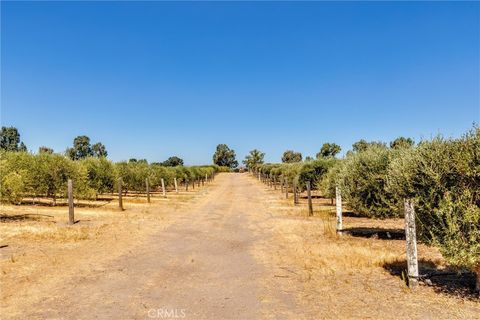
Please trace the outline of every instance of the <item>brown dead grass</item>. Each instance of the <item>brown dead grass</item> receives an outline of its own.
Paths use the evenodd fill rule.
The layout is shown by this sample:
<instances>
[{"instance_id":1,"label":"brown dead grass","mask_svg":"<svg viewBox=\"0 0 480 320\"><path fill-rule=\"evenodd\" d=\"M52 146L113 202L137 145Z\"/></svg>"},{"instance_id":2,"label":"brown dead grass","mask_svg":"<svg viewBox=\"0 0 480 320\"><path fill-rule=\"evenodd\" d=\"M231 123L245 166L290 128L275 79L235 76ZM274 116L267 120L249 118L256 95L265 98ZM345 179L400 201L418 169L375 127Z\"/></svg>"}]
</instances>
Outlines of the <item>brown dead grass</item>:
<instances>
[{"instance_id":1,"label":"brown dead grass","mask_svg":"<svg viewBox=\"0 0 480 320\"><path fill-rule=\"evenodd\" d=\"M165 228L172 223L174 212L192 204L192 200L202 197L208 187L187 192L169 193L167 198L155 194L148 205L146 197L139 195L124 197L125 211L119 211L117 199L109 201L77 201L75 211L75 225L68 225L68 207L62 205L61 199L55 207L48 205L48 199L43 202L37 198L37 205L0 205L0 307L12 317L16 314L21 317L22 311L15 305L21 301L22 305L28 305L28 300L33 305L40 294L35 293L42 288L52 287L73 275L91 272L92 260L98 266L104 265L126 252L130 251L151 234Z\"/></svg>"},{"instance_id":2,"label":"brown dead grass","mask_svg":"<svg viewBox=\"0 0 480 320\"><path fill-rule=\"evenodd\" d=\"M258 259L273 271L274 277L266 282L266 286L287 294L295 294L297 302L304 306L300 311L287 313L289 317L303 319L362 319L366 318L385 319L397 318L406 319L475 319L480 313L480 302L471 295L461 295L440 292L437 288L424 285L413 291L408 288L401 274L394 274L389 270L389 266L402 267L405 262L405 241L338 235L335 230L335 210L328 199L314 199L314 217L307 217L306 202L293 207L293 198L287 199L278 193L259 183L257 184L265 191L266 203L272 216L270 228L274 230L274 239L255 252ZM355 217L344 217L344 228L403 229L403 219L378 220ZM419 244L418 249L421 268L427 267L442 271L446 268L446 263L437 249Z\"/></svg>"}]
</instances>

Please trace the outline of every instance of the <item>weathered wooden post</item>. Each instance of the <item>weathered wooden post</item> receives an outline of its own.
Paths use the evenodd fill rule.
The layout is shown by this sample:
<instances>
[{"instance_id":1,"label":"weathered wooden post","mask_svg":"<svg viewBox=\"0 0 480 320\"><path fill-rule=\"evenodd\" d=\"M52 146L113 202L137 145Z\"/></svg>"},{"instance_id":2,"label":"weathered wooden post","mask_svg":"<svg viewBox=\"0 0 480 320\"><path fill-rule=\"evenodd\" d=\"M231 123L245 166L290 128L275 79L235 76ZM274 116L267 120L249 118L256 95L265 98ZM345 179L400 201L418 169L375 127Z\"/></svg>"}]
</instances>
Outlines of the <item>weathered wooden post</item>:
<instances>
[{"instance_id":1,"label":"weathered wooden post","mask_svg":"<svg viewBox=\"0 0 480 320\"><path fill-rule=\"evenodd\" d=\"M196 189L195 188L195 179L192 179L192 190Z\"/></svg>"},{"instance_id":2,"label":"weathered wooden post","mask_svg":"<svg viewBox=\"0 0 480 320\"><path fill-rule=\"evenodd\" d=\"M311 183L312 182L308 181L306 183L307 190L308 204L308 208L309 216L313 216L313 209L311 193Z\"/></svg>"},{"instance_id":3,"label":"weathered wooden post","mask_svg":"<svg viewBox=\"0 0 480 320\"><path fill-rule=\"evenodd\" d=\"M164 180L165 179L161 178L161 184L163 197L166 198L166 192Z\"/></svg>"},{"instance_id":4,"label":"weathered wooden post","mask_svg":"<svg viewBox=\"0 0 480 320\"><path fill-rule=\"evenodd\" d=\"M123 182L122 178L119 178L118 183L118 187L119 205L119 209L123 211L124 210L123 205L123 189L122 191L123 186Z\"/></svg>"},{"instance_id":5,"label":"weathered wooden post","mask_svg":"<svg viewBox=\"0 0 480 320\"><path fill-rule=\"evenodd\" d=\"M205 177L205 183L208 183L208 175L206 172Z\"/></svg>"},{"instance_id":6,"label":"weathered wooden post","mask_svg":"<svg viewBox=\"0 0 480 320\"><path fill-rule=\"evenodd\" d=\"M414 205L411 200L404 200L405 216L405 224L406 246L407 265L408 275L408 285L411 289L418 285L418 277L419 275L417 253L416 236L415 214Z\"/></svg>"},{"instance_id":7,"label":"weathered wooden post","mask_svg":"<svg viewBox=\"0 0 480 320\"><path fill-rule=\"evenodd\" d=\"M258 179L260 182L261 179L261 175L259 171L258 173Z\"/></svg>"},{"instance_id":8,"label":"weathered wooden post","mask_svg":"<svg viewBox=\"0 0 480 320\"><path fill-rule=\"evenodd\" d=\"M74 223L74 212L73 193L73 184L71 179L68 179L68 196L69 214L69 219L68 223L69 225L73 225Z\"/></svg>"},{"instance_id":9,"label":"weathered wooden post","mask_svg":"<svg viewBox=\"0 0 480 320\"><path fill-rule=\"evenodd\" d=\"M147 198L147 202L149 203L151 202L150 197L150 193L149 180L147 177L145 180L146 188Z\"/></svg>"},{"instance_id":10,"label":"weathered wooden post","mask_svg":"<svg viewBox=\"0 0 480 320\"><path fill-rule=\"evenodd\" d=\"M188 191L188 187L189 181L188 179L185 179L185 191Z\"/></svg>"},{"instance_id":11,"label":"weathered wooden post","mask_svg":"<svg viewBox=\"0 0 480 320\"><path fill-rule=\"evenodd\" d=\"M285 180L285 198L288 199L288 183L286 179Z\"/></svg>"},{"instance_id":12,"label":"weathered wooden post","mask_svg":"<svg viewBox=\"0 0 480 320\"><path fill-rule=\"evenodd\" d=\"M296 204L297 206L298 202L297 185L295 181L293 183L293 200L295 206Z\"/></svg>"},{"instance_id":13,"label":"weathered wooden post","mask_svg":"<svg viewBox=\"0 0 480 320\"><path fill-rule=\"evenodd\" d=\"M178 186L177 179L175 176L174 181L175 192L178 193Z\"/></svg>"},{"instance_id":14,"label":"weathered wooden post","mask_svg":"<svg viewBox=\"0 0 480 320\"><path fill-rule=\"evenodd\" d=\"M336 229L337 233L341 233L343 228L342 217L342 205L341 190L337 185L336 190Z\"/></svg>"},{"instance_id":15,"label":"weathered wooden post","mask_svg":"<svg viewBox=\"0 0 480 320\"><path fill-rule=\"evenodd\" d=\"M282 175L280 183L281 187L281 192L283 195L284 191L284 178Z\"/></svg>"},{"instance_id":16,"label":"weathered wooden post","mask_svg":"<svg viewBox=\"0 0 480 320\"><path fill-rule=\"evenodd\" d=\"M277 190L276 180L276 176L273 177L273 182L274 190Z\"/></svg>"}]
</instances>

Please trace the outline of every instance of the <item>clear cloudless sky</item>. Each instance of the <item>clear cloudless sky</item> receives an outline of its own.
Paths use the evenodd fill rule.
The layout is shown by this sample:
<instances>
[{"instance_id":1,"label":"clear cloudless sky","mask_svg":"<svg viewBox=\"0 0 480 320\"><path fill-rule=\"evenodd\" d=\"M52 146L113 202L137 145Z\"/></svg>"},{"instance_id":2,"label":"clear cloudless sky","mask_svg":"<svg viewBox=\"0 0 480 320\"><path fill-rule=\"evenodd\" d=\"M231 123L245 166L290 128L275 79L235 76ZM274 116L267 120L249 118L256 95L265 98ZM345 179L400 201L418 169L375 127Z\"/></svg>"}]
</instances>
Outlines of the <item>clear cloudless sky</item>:
<instances>
[{"instance_id":1,"label":"clear cloudless sky","mask_svg":"<svg viewBox=\"0 0 480 320\"><path fill-rule=\"evenodd\" d=\"M225 143L235 150L240 161L254 147L266 152L266 161L279 161L284 150L293 149L313 157L324 142L336 142L346 151L359 139L389 141L401 135L412 137L417 141L441 133L446 136L460 136L480 120L480 3L473 2L196 2L1 2L1 125L18 127L28 148L36 152L41 144L63 152L77 135L88 135L92 141L104 143L112 160L125 160L133 157L161 161L172 155L179 155L188 164L211 163L216 144Z\"/></svg>"}]
</instances>

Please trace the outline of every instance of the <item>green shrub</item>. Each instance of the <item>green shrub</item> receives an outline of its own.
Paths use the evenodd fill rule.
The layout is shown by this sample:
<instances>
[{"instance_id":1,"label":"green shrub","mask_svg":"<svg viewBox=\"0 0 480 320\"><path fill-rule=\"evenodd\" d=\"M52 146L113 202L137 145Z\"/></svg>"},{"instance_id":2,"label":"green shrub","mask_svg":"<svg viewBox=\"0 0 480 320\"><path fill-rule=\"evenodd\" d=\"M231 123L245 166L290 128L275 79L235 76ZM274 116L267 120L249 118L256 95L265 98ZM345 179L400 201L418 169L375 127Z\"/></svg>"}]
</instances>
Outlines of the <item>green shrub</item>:
<instances>
[{"instance_id":1,"label":"green shrub","mask_svg":"<svg viewBox=\"0 0 480 320\"><path fill-rule=\"evenodd\" d=\"M381 146L373 145L363 151L349 154L344 161L340 175L340 184L342 191L342 196L346 201L351 209L357 213L369 217L383 218L400 216L403 212L397 200L392 193L385 188L387 177L388 168L391 161L398 153L394 150L388 149Z\"/></svg>"},{"instance_id":2,"label":"green shrub","mask_svg":"<svg viewBox=\"0 0 480 320\"><path fill-rule=\"evenodd\" d=\"M25 191L25 185L23 176L19 173L15 172L10 172L3 177L1 181L0 195L3 202L6 202L16 204L20 203L23 195Z\"/></svg>"},{"instance_id":3,"label":"green shrub","mask_svg":"<svg viewBox=\"0 0 480 320\"><path fill-rule=\"evenodd\" d=\"M333 166L335 162L335 158L325 158L303 163L299 170L297 180L300 190L306 190L306 182L310 181L312 189L319 189L321 180L327 173L329 168Z\"/></svg>"},{"instance_id":4,"label":"green shrub","mask_svg":"<svg viewBox=\"0 0 480 320\"><path fill-rule=\"evenodd\" d=\"M400 156L393 160L389 169L388 189L400 199L409 198L414 199L418 231L420 239L439 247L444 257L453 265L473 268L480 265L480 129L475 127L463 137L459 139L444 139L439 137L432 140L421 142L417 148L402 150Z\"/></svg>"}]
</instances>

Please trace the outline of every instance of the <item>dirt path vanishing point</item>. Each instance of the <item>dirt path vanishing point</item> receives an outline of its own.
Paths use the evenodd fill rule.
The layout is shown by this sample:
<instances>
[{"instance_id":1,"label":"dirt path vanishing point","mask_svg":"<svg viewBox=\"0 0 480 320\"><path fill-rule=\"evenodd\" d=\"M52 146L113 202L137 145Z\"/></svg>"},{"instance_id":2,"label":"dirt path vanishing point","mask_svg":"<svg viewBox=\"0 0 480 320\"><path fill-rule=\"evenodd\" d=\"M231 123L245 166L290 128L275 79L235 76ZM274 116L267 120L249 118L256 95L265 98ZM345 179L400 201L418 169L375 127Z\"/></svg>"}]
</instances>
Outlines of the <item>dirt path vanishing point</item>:
<instances>
[{"instance_id":1,"label":"dirt path vanishing point","mask_svg":"<svg viewBox=\"0 0 480 320\"><path fill-rule=\"evenodd\" d=\"M373 281L364 281L362 273L351 273L336 277L321 272L329 267L317 267L319 273L309 265L306 248L297 249L293 244L305 240L302 230L314 230L313 234L317 233L318 221L294 217L280 217L272 211L279 206L279 195L270 193L257 181L245 174L221 174L207 192L182 210L171 209L169 213L161 212L169 223L137 241L106 262L96 251L92 251L88 268L72 271L58 280L43 283L33 282L29 292L36 294L35 300L12 297L17 314L10 318L20 318L37 319L297 319L388 317L415 318L433 317L435 313L451 307L454 312L450 316L468 318L480 309L477 304L443 298L431 305L422 305L430 296L418 296L412 314L405 305L395 305L398 295L408 295L400 286L401 281L381 271L376 271L388 286L376 287ZM344 280L357 291L350 292L341 287ZM9 319L8 306L4 306L2 318ZM60 268L52 271L50 276L63 273ZM343 314L349 304L354 313ZM302 257L294 262L287 259L296 255ZM373 284L365 290L364 283ZM463 305L469 309L461 310ZM373 273L368 271L367 278ZM314 283L312 277L319 280Z\"/></svg>"}]
</instances>

